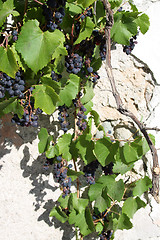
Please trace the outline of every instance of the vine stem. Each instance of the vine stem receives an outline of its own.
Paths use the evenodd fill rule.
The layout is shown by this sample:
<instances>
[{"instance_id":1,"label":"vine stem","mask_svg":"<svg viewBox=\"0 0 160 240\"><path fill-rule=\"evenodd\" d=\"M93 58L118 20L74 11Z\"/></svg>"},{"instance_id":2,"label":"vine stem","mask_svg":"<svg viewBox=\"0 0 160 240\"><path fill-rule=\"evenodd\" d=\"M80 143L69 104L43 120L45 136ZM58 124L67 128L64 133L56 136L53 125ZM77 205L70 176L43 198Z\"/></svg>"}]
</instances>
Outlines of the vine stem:
<instances>
[{"instance_id":1,"label":"vine stem","mask_svg":"<svg viewBox=\"0 0 160 240\"><path fill-rule=\"evenodd\" d=\"M105 28L106 46L106 62L105 67L107 74L109 80L111 85L113 95L115 99L117 106L117 110L122 114L131 118L137 125L144 136L148 144L151 151L153 161L152 180L152 188L151 193L157 202L159 202L159 175L155 169L159 169L158 156L157 151L152 141L149 136L143 123L141 123L133 113L127 109L124 108L122 102L119 92L117 90L113 74L111 63L111 51L110 32L114 22L113 12L112 12L110 4L107 0L103 0L104 7L106 12L106 24Z\"/></svg>"},{"instance_id":2,"label":"vine stem","mask_svg":"<svg viewBox=\"0 0 160 240\"><path fill-rule=\"evenodd\" d=\"M33 0L36 2L42 5L44 4L40 2L37 0Z\"/></svg>"},{"instance_id":3,"label":"vine stem","mask_svg":"<svg viewBox=\"0 0 160 240\"><path fill-rule=\"evenodd\" d=\"M24 16L26 13L28 4L28 0L25 0L24 12Z\"/></svg>"}]
</instances>

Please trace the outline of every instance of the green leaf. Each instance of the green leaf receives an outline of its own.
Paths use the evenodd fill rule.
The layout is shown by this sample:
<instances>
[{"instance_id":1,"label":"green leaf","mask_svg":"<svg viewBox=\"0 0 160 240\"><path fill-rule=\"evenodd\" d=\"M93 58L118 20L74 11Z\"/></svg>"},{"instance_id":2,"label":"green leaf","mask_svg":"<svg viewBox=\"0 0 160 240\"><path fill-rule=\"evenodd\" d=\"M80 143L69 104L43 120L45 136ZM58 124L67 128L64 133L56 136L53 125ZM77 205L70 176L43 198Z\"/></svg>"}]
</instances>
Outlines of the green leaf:
<instances>
[{"instance_id":1,"label":"green leaf","mask_svg":"<svg viewBox=\"0 0 160 240\"><path fill-rule=\"evenodd\" d=\"M19 118L21 118L24 112L23 108L19 101L19 100L16 99L16 100L9 104L3 111L4 115L5 114L12 112L18 115Z\"/></svg>"},{"instance_id":2,"label":"green leaf","mask_svg":"<svg viewBox=\"0 0 160 240\"><path fill-rule=\"evenodd\" d=\"M110 148L112 144L109 138L104 137L104 138L98 140L95 145L94 152L95 155L97 159L103 167L104 166L106 165L106 159L107 157L110 153Z\"/></svg>"},{"instance_id":3,"label":"green leaf","mask_svg":"<svg viewBox=\"0 0 160 240\"><path fill-rule=\"evenodd\" d=\"M99 235L103 230L103 226L101 222L98 222L96 226L96 233L97 231Z\"/></svg>"},{"instance_id":4,"label":"green leaf","mask_svg":"<svg viewBox=\"0 0 160 240\"><path fill-rule=\"evenodd\" d=\"M88 199L77 198L77 194L75 193L76 194L72 194L72 205L75 210L80 213L81 213L85 210L88 205L89 201Z\"/></svg>"},{"instance_id":5,"label":"green leaf","mask_svg":"<svg viewBox=\"0 0 160 240\"><path fill-rule=\"evenodd\" d=\"M91 19L90 17L86 17L83 22L82 21L80 33L77 39L74 43L74 44L78 44L79 43L83 40L85 40L85 39L90 37L94 28L94 24ZM88 3L88 0L87 1Z\"/></svg>"},{"instance_id":6,"label":"green leaf","mask_svg":"<svg viewBox=\"0 0 160 240\"><path fill-rule=\"evenodd\" d=\"M150 24L149 17L145 14L140 15L135 21L136 23L140 28L140 32L141 30L142 34L144 34L148 31Z\"/></svg>"},{"instance_id":7,"label":"green leaf","mask_svg":"<svg viewBox=\"0 0 160 240\"><path fill-rule=\"evenodd\" d=\"M49 216L52 217L53 217L53 216L57 218L60 222L65 223L68 219L67 215L62 211L60 207L54 207L51 211Z\"/></svg>"},{"instance_id":8,"label":"green leaf","mask_svg":"<svg viewBox=\"0 0 160 240\"><path fill-rule=\"evenodd\" d=\"M101 196L103 188L104 188L104 185L99 183L96 183L90 186L88 194L90 201L94 201L95 200L100 196Z\"/></svg>"},{"instance_id":9,"label":"green leaf","mask_svg":"<svg viewBox=\"0 0 160 240\"><path fill-rule=\"evenodd\" d=\"M56 145L52 145L54 146L50 145L46 151L46 157L50 159L50 158L54 158L54 157L59 155L59 153L58 146Z\"/></svg>"},{"instance_id":10,"label":"green leaf","mask_svg":"<svg viewBox=\"0 0 160 240\"><path fill-rule=\"evenodd\" d=\"M101 212L105 211L106 210L108 206L108 202L101 196L98 196L95 202L94 208L95 207L96 208Z\"/></svg>"},{"instance_id":11,"label":"green leaf","mask_svg":"<svg viewBox=\"0 0 160 240\"><path fill-rule=\"evenodd\" d=\"M84 0L78 0L78 4L82 4L84 8L85 8L89 6L95 2L95 0L86 0L88 1Z\"/></svg>"},{"instance_id":12,"label":"green leaf","mask_svg":"<svg viewBox=\"0 0 160 240\"><path fill-rule=\"evenodd\" d=\"M88 225L86 217L86 211L84 211L80 213L76 214L78 213L74 210L73 209L69 216L69 224L76 224L74 225L80 229L80 233L84 236L86 236L92 232L92 227L90 230L90 225Z\"/></svg>"},{"instance_id":13,"label":"green leaf","mask_svg":"<svg viewBox=\"0 0 160 240\"><path fill-rule=\"evenodd\" d=\"M57 144L59 148L59 154L62 155L63 158L68 161L72 159L72 156L70 152L70 146L72 138L72 135L70 134L66 134L62 135L58 140L58 143Z\"/></svg>"},{"instance_id":14,"label":"green leaf","mask_svg":"<svg viewBox=\"0 0 160 240\"><path fill-rule=\"evenodd\" d=\"M5 113L4 112L7 107L15 101L15 97L13 98L8 99L10 100L5 100L1 102L0 103L0 117L2 117Z\"/></svg>"},{"instance_id":15,"label":"green leaf","mask_svg":"<svg viewBox=\"0 0 160 240\"><path fill-rule=\"evenodd\" d=\"M65 209L68 207L68 202L70 195L68 195L64 198L63 199L62 195L58 198L58 202L59 202L61 207Z\"/></svg>"},{"instance_id":16,"label":"green leaf","mask_svg":"<svg viewBox=\"0 0 160 240\"><path fill-rule=\"evenodd\" d=\"M146 176L144 178L137 181L136 184L136 185L133 189L133 196L141 196L145 191L149 191L147 190L152 187L152 182L150 178Z\"/></svg>"},{"instance_id":17,"label":"green leaf","mask_svg":"<svg viewBox=\"0 0 160 240\"><path fill-rule=\"evenodd\" d=\"M118 181L114 181L114 182L110 184L109 182L107 185L107 193L110 198L111 196L111 199L118 200L116 201L120 202L123 196L125 187L122 179Z\"/></svg>"},{"instance_id":18,"label":"green leaf","mask_svg":"<svg viewBox=\"0 0 160 240\"><path fill-rule=\"evenodd\" d=\"M127 142L123 147L123 152L126 163L132 163L138 160L139 159L137 153L136 149L131 146L130 143Z\"/></svg>"},{"instance_id":19,"label":"green leaf","mask_svg":"<svg viewBox=\"0 0 160 240\"><path fill-rule=\"evenodd\" d=\"M133 218L133 216L137 210L141 208L141 207L145 207L146 205L144 201L142 201L139 197L135 198L130 197L126 199L123 205L122 209L122 213L125 213L129 218Z\"/></svg>"},{"instance_id":20,"label":"green leaf","mask_svg":"<svg viewBox=\"0 0 160 240\"><path fill-rule=\"evenodd\" d=\"M69 169L68 168L67 175L69 178L70 176L73 182L75 180L80 176L85 174L81 171L77 172L73 170Z\"/></svg>"},{"instance_id":21,"label":"green leaf","mask_svg":"<svg viewBox=\"0 0 160 240\"><path fill-rule=\"evenodd\" d=\"M43 84L43 85L47 85L53 88L58 95L60 91L60 87L59 85L55 80L54 82L51 78L47 77L43 77L42 76L41 81Z\"/></svg>"},{"instance_id":22,"label":"green leaf","mask_svg":"<svg viewBox=\"0 0 160 240\"><path fill-rule=\"evenodd\" d=\"M90 113L92 117L93 116L96 127L98 127L100 123L100 118L98 113L94 110L93 109Z\"/></svg>"},{"instance_id":23,"label":"green leaf","mask_svg":"<svg viewBox=\"0 0 160 240\"><path fill-rule=\"evenodd\" d=\"M1 7L0 12L0 27L4 24L2 23L6 20L6 16L7 17L11 14L16 15L14 16L18 16L19 14L18 12L13 10L14 8L14 1L12 0L7 0L6 3L5 1Z\"/></svg>"},{"instance_id":24,"label":"green leaf","mask_svg":"<svg viewBox=\"0 0 160 240\"><path fill-rule=\"evenodd\" d=\"M90 230L95 231L95 228L92 217L89 207L87 207L85 211L85 216L87 224Z\"/></svg>"},{"instance_id":25,"label":"green leaf","mask_svg":"<svg viewBox=\"0 0 160 240\"><path fill-rule=\"evenodd\" d=\"M94 143L91 139L91 134L83 133L83 135L79 136L79 137L76 144L76 148L77 148L79 153L85 164L87 164L95 160L96 160L96 158L93 153L94 147Z\"/></svg>"},{"instance_id":26,"label":"green leaf","mask_svg":"<svg viewBox=\"0 0 160 240\"><path fill-rule=\"evenodd\" d=\"M120 173L122 175L129 171L133 168L134 165L133 164L127 165L122 162L116 162L115 164L114 162L113 171L115 173Z\"/></svg>"},{"instance_id":27,"label":"green leaf","mask_svg":"<svg viewBox=\"0 0 160 240\"><path fill-rule=\"evenodd\" d=\"M150 148L145 138L143 138L142 141L143 154L145 155L150 149ZM149 136L154 145L155 145L155 136L151 134L149 134Z\"/></svg>"},{"instance_id":28,"label":"green leaf","mask_svg":"<svg viewBox=\"0 0 160 240\"><path fill-rule=\"evenodd\" d=\"M76 75L74 74L70 74L70 78L67 82L65 86L60 92L59 94L61 106L62 105L64 104L69 107L72 103L72 99L74 99L78 93L79 91L80 78Z\"/></svg>"},{"instance_id":29,"label":"green leaf","mask_svg":"<svg viewBox=\"0 0 160 240\"><path fill-rule=\"evenodd\" d=\"M40 132L38 134L39 141L38 145L39 153L41 153L45 152L47 146L48 140L48 133L46 128L41 128Z\"/></svg>"},{"instance_id":30,"label":"green leaf","mask_svg":"<svg viewBox=\"0 0 160 240\"><path fill-rule=\"evenodd\" d=\"M49 115L53 113L56 107L57 101L58 103L59 98L57 94L53 88L47 85L36 85L34 90L33 91L33 96L35 99L35 108L39 108L38 107L43 110L46 114L50 114Z\"/></svg>"},{"instance_id":31,"label":"green leaf","mask_svg":"<svg viewBox=\"0 0 160 240\"><path fill-rule=\"evenodd\" d=\"M69 11L71 16L74 16L82 13L83 10L82 7L74 3L66 3L66 9L67 7Z\"/></svg>"},{"instance_id":32,"label":"green leaf","mask_svg":"<svg viewBox=\"0 0 160 240\"><path fill-rule=\"evenodd\" d=\"M27 65L36 73L41 69L47 65L51 59L52 56L55 50L57 51L57 48L62 45L60 44L65 41L64 40L64 36L62 32L58 30L56 30L52 33L48 31L44 32L39 28L39 22L36 20L30 20L24 24L20 33L18 39L16 43L16 49L22 56Z\"/></svg>"},{"instance_id":33,"label":"green leaf","mask_svg":"<svg viewBox=\"0 0 160 240\"><path fill-rule=\"evenodd\" d=\"M134 35L137 34L137 25L134 21L136 18L136 16L132 16L133 14L127 12L125 13L121 12L117 12L114 16L114 24L111 30L111 38L116 42L120 44L128 45L127 44L129 43L129 39ZM137 14L138 16L138 11Z\"/></svg>"},{"instance_id":34,"label":"green leaf","mask_svg":"<svg viewBox=\"0 0 160 240\"><path fill-rule=\"evenodd\" d=\"M6 49L1 46L0 49L0 71L4 72L8 75L13 78L15 78L15 75L18 70L18 66L16 60L16 59L13 52L9 47Z\"/></svg>"},{"instance_id":35,"label":"green leaf","mask_svg":"<svg viewBox=\"0 0 160 240\"><path fill-rule=\"evenodd\" d=\"M83 105L89 102L93 99L94 95L95 95L93 89L93 84L92 83L88 81L85 86L84 89L84 95L81 99L81 102Z\"/></svg>"},{"instance_id":36,"label":"green leaf","mask_svg":"<svg viewBox=\"0 0 160 240\"><path fill-rule=\"evenodd\" d=\"M96 18L97 22L99 19L104 17L105 15L105 11L103 3L101 1L97 1L96 6Z\"/></svg>"},{"instance_id":37,"label":"green leaf","mask_svg":"<svg viewBox=\"0 0 160 240\"><path fill-rule=\"evenodd\" d=\"M130 220L127 215L123 213L124 214L121 214L118 220L117 230L118 229L123 230L124 229L129 230L127 229L131 229L133 225L132 224L130 221Z\"/></svg>"}]
</instances>

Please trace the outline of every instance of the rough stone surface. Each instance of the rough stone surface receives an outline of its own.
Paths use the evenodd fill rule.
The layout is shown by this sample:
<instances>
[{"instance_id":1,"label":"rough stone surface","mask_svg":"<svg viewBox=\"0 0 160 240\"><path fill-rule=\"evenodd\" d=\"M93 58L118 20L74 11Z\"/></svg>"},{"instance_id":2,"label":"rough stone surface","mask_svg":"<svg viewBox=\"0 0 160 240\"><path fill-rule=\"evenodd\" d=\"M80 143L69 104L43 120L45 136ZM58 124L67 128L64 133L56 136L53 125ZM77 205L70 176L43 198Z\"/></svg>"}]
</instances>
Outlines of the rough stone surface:
<instances>
[{"instance_id":1,"label":"rough stone surface","mask_svg":"<svg viewBox=\"0 0 160 240\"><path fill-rule=\"evenodd\" d=\"M1 205L0 210L0 240L71 240L75 240L73 228L67 224L62 224L54 218L49 218L49 212L54 205L60 193L58 186L53 180L52 167L47 172L43 170L44 156L39 156L37 145L38 144L37 133L33 128L24 129L18 128L18 135L15 128L10 122L10 117L8 114L2 121L0 127L0 190L1 188L0 201ZM160 103L159 99L160 93L160 88L156 83L160 84L159 55L159 21L155 21L155 16L159 16L159 1L154 0L135 0L139 10L145 11L149 14L151 21L151 26L149 31L145 36L140 35L133 56L128 56L122 52L122 46L116 46L116 50L112 50L112 66L117 88L120 93L124 106L131 110L137 117L151 127L160 127ZM111 91L110 83L106 77L104 66L100 69L101 78L95 88L94 107L99 113L106 132L110 130L114 137L120 139L130 138L137 129L134 123L128 118L120 114L116 109L116 103ZM148 200L150 204L144 209L140 209L133 217L133 226L132 230L116 231L115 240L160 240L160 207L151 196ZM143 161L139 160L136 165L136 170L145 176L143 164L145 162L147 169L147 173L151 178L152 158L149 152ZM56 126L52 124L47 116L43 115L40 122L41 127L48 127L48 131L57 132ZM156 146L159 154L160 133L155 131L151 131L156 137ZM96 239L93 235L84 239ZM97 132L97 137L101 137L101 133Z\"/></svg>"}]
</instances>

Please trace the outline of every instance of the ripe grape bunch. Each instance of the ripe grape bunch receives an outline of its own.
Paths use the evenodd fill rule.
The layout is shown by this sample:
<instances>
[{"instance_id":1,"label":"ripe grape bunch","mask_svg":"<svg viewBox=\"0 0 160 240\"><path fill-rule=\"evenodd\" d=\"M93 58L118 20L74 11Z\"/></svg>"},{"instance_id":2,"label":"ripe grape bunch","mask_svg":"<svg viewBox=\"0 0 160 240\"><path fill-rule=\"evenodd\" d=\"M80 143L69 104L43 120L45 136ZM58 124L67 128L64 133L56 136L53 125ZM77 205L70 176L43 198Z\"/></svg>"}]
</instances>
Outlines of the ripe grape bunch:
<instances>
[{"instance_id":1,"label":"ripe grape bunch","mask_svg":"<svg viewBox=\"0 0 160 240\"><path fill-rule=\"evenodd\" d=\"M63 106L59 106L58 109L59 111L58 116L59 114L58 119L60 122L61 128L64 132L64 133L68 131L69 122L67 121L67 117L69 117L69 113L68 115L67 110L68 109L64 104Z\"/></svg>"},{"instance_id":2,"label":"ripe grape bunch","mask_svg":"<svg viewBox=\"0 0 160 240\"><path fill-rule=\"evenodd\" d=\"M42 110L38 108L39 109L34 109L34 102L30 102L27 100L22 100L24 109L23 110L24 112L22 118L18 118L20 117L16 114L14 114L13 119L12 117L11 122L21 126L24 127L24 126L28 127L29 126L38 127L38 118L37 114L43 113L42 112Z\"/></svg>"},{"instance_id":3,"label":"ripe grape bunch","mask_svg":"<svg viewBox=\"0 0 160 240\"><path fill-rule=\"evenodd\" d=\"M85 174L85 178L86 176L87 183L91 185L91 184L95 184L95 174L97 167L98 169L99 163L96 159L96 161L94 161L85 166L84 167L83 171Z\"/></svg>"},{"instance_id":4,"label":"ripe grape bunch","mask_svg":"<svg viewBox=\"0 0 160 240\"><path fill-rule=\"evenodd\" d=\"M61 24L65 15L65 11L64 7L66 3L67 2L63 0L59 1L53 0L48 0L47 3L47 7L44 3L42 6L43 11L43 15L44 15L47 22L47 28L53 31L58 28L59 24Z\"/></svg>"},{"instance_id":5,"label":"ripe grape bunch","mask_svg":"<svg viewBox=\"0 0 160 240\"><path fill-rule=\"evenodd\" d=\"M75 74L79 73L81 69L83 66L83 58L79 55L76 53L72 53L72 54L67 56L65 60L66 60L65 65L67 69L67 72Z\"/></svg>"},{"instance_id":6,"label":"ripe grape bunch","mask_svg":"<svg viewBox=\"0 0 160 240\"><path fill-rule=\"evenodd\" d=\"M52 80L57 81L55 82L59 82L59 81L62 77L62 75L60 74L56 74L55 71L52 70L51 73Z\"/></svg>"},{"instance_id":7,"label":"ripe grape bunch","mask_svg":"<svg viewBox=\"0 0 160 240\"><path fill-rule=\"evenodd\" d=\"M20 99L24 97L23 91L25 90L25 81L23 79L20 71L19 70L16 74L15 79L11 78L11 77L4 73L1 73L0 76L0 99L6 96L7 94L10 97L14 97L16 96L20 98Z\"/></svg>"},{"instance_id":8,"label":"ripe grape bunch","mask_svg":"<svg viewBox=\"0 0 160 240\"><path fill-rule=\"evenodd\" d=\"M128 55L130 55L135 46L136 43L137 45L137 41L134 41L137 39L137 35L133 36L130 40L130 44L129 45L125 45L123 48L123 52L124 52Z\"/></svg>"},{"instance_id":9,"label":"ripe grape bunch","mask_svg":"<svg viewBox=\"0 0 160 240\"><path fill-rule=\"evenodd\" d=\"M78 15L78 19L79 17L82 21L83 20L88 16L91 17L92 15L92 8L88 8L90 7L86 8L86 11L85 9L84 13Z\"/></svg>"},{"instance_id":10,"label":"ripe grape bunch","mask_svg":"<svg viewBox=\"0 0 160 240\"><path fill-rule=\"evenodd\" d=\"M12 33L14 43L16 40L17 42L18 36L18 31L17 30L13 30Z\"/></svg>"},{"instance_id":11,"label":"ripe grape bunch","mask_svg":"<svg viewBox=\"0 0 160 240\"><path fill-rule=\"evenodd\" d=\"M106 232L103 231L100 235L99 234L100 240L110 240L112 236L113 232L110 230L109 230Z\"/></svg>"},{"instance_id":12,"label":"ripe grape bunch","mask_svg":"<svg viewBox=\"0 0 160 240\"><path fill-rule=\"evenodd\" d=\"M87 116L84 114L87 110L83 105L80 100L80 96L82 96L82 93L80 92L77 98L76 98L72 100L74 105L76 108L77 110L78 108L77 116L77 120L76 124L79 128L80 130L84 131L86 129L87 125L86 121L83 121L87 119Z\"/></svg>"},{"instance_id":13,"label":"ripe grape bunch","mask_svg":"<svg viewBox=\"0 0 160 240\"><path fill-rule=\"evenodd\" d=\"M60 183L60 188L61 188L63 192L62 197L64 198L69 194L72 192L70 190L71 186L71 178L67 176L67 172L69 168L72 168L72 164L67 165L67 161L66 161L61 157L63 156L57 156L57 163L54 164L54 177L57 182Z\"/></svg>"}]
</instances>

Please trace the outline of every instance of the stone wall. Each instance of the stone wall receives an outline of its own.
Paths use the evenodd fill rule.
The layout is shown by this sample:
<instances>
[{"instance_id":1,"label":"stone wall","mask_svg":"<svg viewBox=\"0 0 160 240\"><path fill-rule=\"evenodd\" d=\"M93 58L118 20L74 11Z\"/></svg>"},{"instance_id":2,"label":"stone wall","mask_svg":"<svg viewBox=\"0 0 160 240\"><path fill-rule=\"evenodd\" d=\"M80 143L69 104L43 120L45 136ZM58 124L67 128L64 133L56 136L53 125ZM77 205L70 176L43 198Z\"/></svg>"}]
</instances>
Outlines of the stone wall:
<instances>
[{"instance_id":1,"label":"stone wall","mask_svg":"<svg viewBox=\"0 0 160 240\"><path fill-rule=\"evenodd\" d=\"M0 127L0 187L1 191L0 198L0 227L0 239L7 240L67 240L74 239L71 227L67 224L62 224L54 218L49 218L49 213L60 193L58 186L53 180L52 167L47 171L43 170L44 155L39 155L37 134L33 128L18 128L10 122L11 116L7 115L2 119ZM158 65L159 61L160 44L153 44L151 36L155 24L152 25L152 17L159 17L160 6L158 1L143 0L141 1L136 0L138 8L145 11L150 15L151 21L151 26L149 32L144 36L140 35L138 39L138 43L132 55L128 56L124 53L121 46L116 45L116 49L112 50L112 66L117 88L122 99L124 105L136 115L138 119L153 127L160 127L159 80L160 69ZM109 81L106 76L106 73L103 65L99 72L101 76L101 78L95 88L94 107L99 113L106 131L111 130L115 138L120 139L125 139L130 137L137 131L137 127L132 120L122 115L117 111L115 100L112 93ZM160 230L159 207L151 197L150 203L152 208L148 205L146 209L142 209L138 211L133 219L134 228L128 231L117 231L115 240L156 240L160 239ZM49 129L49 131L54 131L55 127L47 116L43 115L41 118L40 125ZM149 153L145 161L148 167L148 174L151 175L152 160ZM137 166L138 171L144 174L142 159ZM156 135L156 145L158 149L160 144L159 137L159 133L151 132ZM153 37L160 33L160 28L156 28L156 32ZM96 239L90 236L84 239ZM147 52L149 52L149 56L145 58ZM156 71L152 66L156 64ZM156 24L160 24L157 19ZM160 38L156 37L158 42Z\"/></svg>"}]
</instances>

